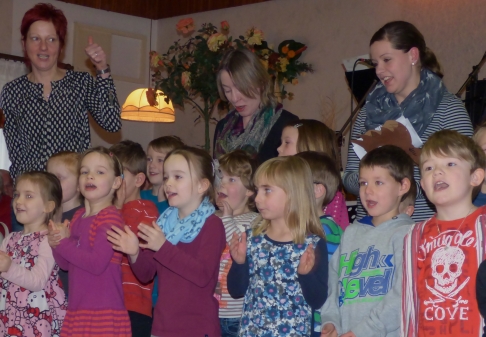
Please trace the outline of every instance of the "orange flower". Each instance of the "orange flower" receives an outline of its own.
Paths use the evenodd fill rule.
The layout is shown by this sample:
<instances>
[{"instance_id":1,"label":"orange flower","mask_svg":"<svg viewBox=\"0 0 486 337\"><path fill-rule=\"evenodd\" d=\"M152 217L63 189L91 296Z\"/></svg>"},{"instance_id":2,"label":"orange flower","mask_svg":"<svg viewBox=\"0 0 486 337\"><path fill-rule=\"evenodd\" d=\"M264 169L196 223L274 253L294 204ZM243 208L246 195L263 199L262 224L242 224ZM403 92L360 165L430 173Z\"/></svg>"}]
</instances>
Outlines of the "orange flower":
<instances>
[{"instance_id":1,"label":"orange flower","mask_svg":"<svg viewBox=\"0 0 486 337\"><path fill-rule=\"evenodd\" d=\"M287 54L287 58L290 59L294 57L295 57L295 52L292 50L290 50Z\"/></svg>"},{"instance_id":2,"label":"orange flower","mask_svg":"<svg viewBox=\"0 0 486 337\"><path fill-rule=\"evenodd\" d=\"M298 79L294 78L294 80L293 78L291 82L292 84L293 85L297 85L299 83Z\"/></svg>"},{"instance_id":3,"label":"orange flower","mask_svg":"<svg viewBox=\"0 0 486 337\"><path fill-rule=\"evenodd\" d=\"M191 18L183 18L185 19L181 19L176 25L176 29L183 34L187 34L192 32L193 30L194 32L194 20Z\"/></svg>"},{"instance_id":4,"label":"orange flower","mask_svg":"<svg viewBox=\"0 0 486 337\"><path fill-rule=\"evenodd\" d=\"M224 33L228 33L230 27L228 22L226 21L222 21L221 24L221 29Z\"/></svg>"},{"instance_id":5,"label":"orange flower","mask_svg":"<svg viewBox=\"0 0 486 337\"><path fill-rule=\"evenodd\" d=\"M289 50L288 47L288 45L287 45L283 47L282 48L282 53L287 54Z\"/></svg>"}]
</instances>

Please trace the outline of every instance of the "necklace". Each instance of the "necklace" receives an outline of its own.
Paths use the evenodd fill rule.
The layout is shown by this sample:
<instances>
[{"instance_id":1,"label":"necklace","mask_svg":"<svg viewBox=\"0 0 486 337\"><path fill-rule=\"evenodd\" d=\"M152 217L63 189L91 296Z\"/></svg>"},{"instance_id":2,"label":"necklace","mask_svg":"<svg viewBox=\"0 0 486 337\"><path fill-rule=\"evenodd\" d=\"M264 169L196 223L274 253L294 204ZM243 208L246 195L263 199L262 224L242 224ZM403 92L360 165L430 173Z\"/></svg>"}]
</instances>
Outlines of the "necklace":
<instances>
[{"instance_id":1,"label":"necklace","mask_svg":"<svg viewBox=\"0 0 486 337\"><path fill-rule=\"evenodd\" d=\"M464 223L466 219L472 212L474 208L474 205L468 212L467 214L463 219L460 225L457 229L458 232ZM438 221L436 221L436 226L439 234L440 236L441 232L439 226ZM445 247L446 251L450 246L450 243L448 242Z\"/></svg>"}]
</instances>

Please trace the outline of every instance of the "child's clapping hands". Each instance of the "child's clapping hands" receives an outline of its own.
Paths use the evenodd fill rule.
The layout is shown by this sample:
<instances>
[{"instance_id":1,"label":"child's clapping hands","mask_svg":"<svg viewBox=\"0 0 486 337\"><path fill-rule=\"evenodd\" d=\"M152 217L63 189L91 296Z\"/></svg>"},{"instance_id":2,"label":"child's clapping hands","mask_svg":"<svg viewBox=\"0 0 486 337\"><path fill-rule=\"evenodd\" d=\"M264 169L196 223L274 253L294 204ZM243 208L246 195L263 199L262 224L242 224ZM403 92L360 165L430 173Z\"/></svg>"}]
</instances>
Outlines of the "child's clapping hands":
<instances>
[{"instance_id":1,"label":"child's clapping hands","mask_svg":"<svg viewBox=\"0 0 486 337\"><path fill-rule=\"evenodd\" d=\"M108 241L113 244L113 249L124 253L130 256L132 263L136 261L139 253L139 248L147 248L157 252L166 241L165 235L160 228L154 221L151 226L141 223L138 227L138 233L137 235L127 226L122 230L114 226L107 232L108 236ZM144 243L139 242L138 238L142 239Z\"/></svg>"},{"instance_id":2,"label":"child's clapping hands","mask_svg":"<svg viewBox=\"0 0 486 337\"><path fill-rule=\"evenodd\" d=\"M52 220L50 220L48 226L48 242L51 247L52 248L56 248L58 246L60 241L65 238L69 238L70 234L70 223L67 219L62 223L57 223Z\"/></svg>"}]
</instances>

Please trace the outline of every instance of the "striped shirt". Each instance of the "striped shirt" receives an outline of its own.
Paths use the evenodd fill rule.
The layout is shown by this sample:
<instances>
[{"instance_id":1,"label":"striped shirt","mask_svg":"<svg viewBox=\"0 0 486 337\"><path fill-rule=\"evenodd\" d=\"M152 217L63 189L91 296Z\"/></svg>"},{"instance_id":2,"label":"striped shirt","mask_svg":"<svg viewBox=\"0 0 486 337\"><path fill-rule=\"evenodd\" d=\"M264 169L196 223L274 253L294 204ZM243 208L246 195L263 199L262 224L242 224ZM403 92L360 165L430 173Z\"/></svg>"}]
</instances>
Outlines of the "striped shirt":
<instances>
[{"instance_id":1,"label":"striped shirt","mask_svg":"<svg viewBox=\"0 0 486 337\"><path fill-rule=\"evenodd\" d=\"M472 136L473 132L472 124L465 108L461 101L451 93L446 92L434 115L432 120L420 138L424 144L432 134L440 130L447 129L455 130L467 136ZM348 158L345 172L343 178L343 183L347 191L358 196L357 219L361 218L366 215L359 198L359 160L350 143L348 150ZM415 204L415 210L412 217L415 222L423 221L431 217L435 212L434 206L426 199L425 194L420 185L420 172L418 167L414 165L414 176L417 186L417 196ZM359 139L367 130L365 129L366 109L366 105L359 113L352 130L351 137L352 140Z\"/></svg>"},{"instance_id":2,"label":"striped shirt","mask_svg":"<svg viewBox=\"0 0 486 337\"><path fill-rule=\"evenodd\" d=\"M249 229L252 222L259 214L251 211L237 216L225 216L221 217L225 230L227 244L223 252L220 263L220 268L218 278L218 282L216 287L215 296L219 302L219 318L237 318L241 317L242 313L244 298L233 299L228 292L227 285L227 278L232 262L229 249L229 243L234 233L238 233L239 235Z\"/></svg>"}]
</instances>

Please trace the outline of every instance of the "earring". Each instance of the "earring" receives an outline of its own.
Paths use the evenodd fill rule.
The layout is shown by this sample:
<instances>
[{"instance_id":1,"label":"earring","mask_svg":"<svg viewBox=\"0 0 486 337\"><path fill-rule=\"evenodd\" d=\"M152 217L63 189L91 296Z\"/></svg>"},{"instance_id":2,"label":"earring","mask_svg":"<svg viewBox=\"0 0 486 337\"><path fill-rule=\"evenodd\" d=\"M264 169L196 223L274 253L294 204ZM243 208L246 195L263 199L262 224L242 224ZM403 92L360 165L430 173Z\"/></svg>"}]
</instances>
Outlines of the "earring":
<instances>
[{"instance_id":1,"label":"earring","mask_svg":"<svg viewBox=\"0 0 486 337\"><path fill-rule=\"evenodd\" d=\"M415 64L415 62L412 62L412 66L416 65Z\"/></svg>"}]
</instances>

